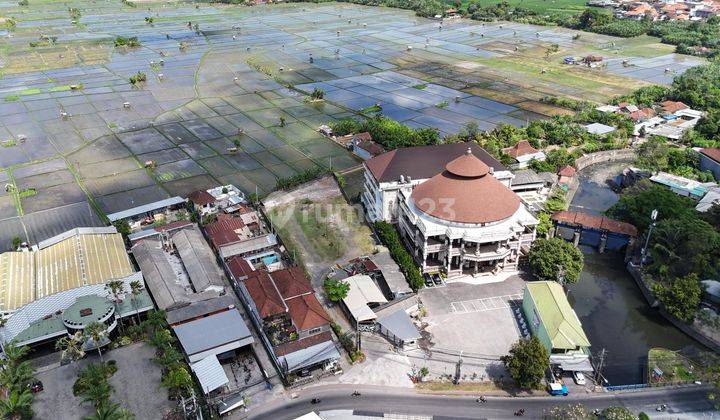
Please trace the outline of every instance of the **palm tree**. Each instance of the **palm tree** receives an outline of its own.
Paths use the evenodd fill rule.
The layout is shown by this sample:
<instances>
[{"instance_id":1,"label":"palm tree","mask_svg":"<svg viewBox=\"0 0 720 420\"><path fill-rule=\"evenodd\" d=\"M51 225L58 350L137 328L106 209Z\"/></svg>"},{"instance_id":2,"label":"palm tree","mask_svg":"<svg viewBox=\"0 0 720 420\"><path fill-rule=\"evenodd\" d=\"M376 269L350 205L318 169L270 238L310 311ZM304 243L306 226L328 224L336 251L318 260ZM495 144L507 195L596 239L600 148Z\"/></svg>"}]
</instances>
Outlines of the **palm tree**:
<instances>
[{"instance_id":1,"label":"palm tree","mask_svg":"<svg viewBox=\"0 0 720 420\"><path fill-rule=\"evenodd\" d=\"M148 313L146 321L147 325L151 328L151 333L155 333L154 332L164 328L168 325L165 316L165 312L161 310L152 310Z\"/></svg>"},{"instance_id":2,"label":"palm tree","mask_svg":"<svg viewBox=\"0 0 720 420\"><path fill-rule=\"evenodd\" d=\"M14 340L3 346L3 350L6 356L6 360L4 365L9 367L17 364L23 358L29 353L30 349L26 346L17 346L17 342Z\"/></svg>"},{"instance_id":3,"label":"palm tree","mask_svg":"<svg viewBox=\"0 0 720 420\"><path fill-rule=\"evenodd\" d=\"M78 360L84 357L85 353L83 349L83 338L82 333L78 331L73 336L65 336L56 342L55 346L56 350L62 350L62 359L68 358L72 361Z\"/></svg>"},{"instance_id":4,"label":"palm tree","mask_svg":"<svg viewBox=\"0 0 720 420\"><path fill-rule=\"evenodd\" d=\"M87 367L81 370L78 374L78 378L73 385L73 395L78 396L85 395L88 389L95 387L98 383L107 383L107 380L114 374L113 369L109 364L90 363Z\"/></svg>"},{"instance_id":5,"label":"palm tree","mask_svg":"<svg viewBox=\"0 0 720 420\"><path fill-rule=\"evenodd\" d=\"M91 339L93 343L96 346L101 362L105 363L101 351L101 345L102 341L106 338L108 334L106 325L96 321L94 321L85 327L84 332L85 342L90 341L87 339Z\"/></svg>"},{"instance_id":6,"label":"palm tree","mask_svg":"<svg viewBox=\"0 0 720 420\"><path fill-rule=\"evenodd\" d=\"M168 372L162 380L162 386L168 389L171 394L178 395L183 395L187 391L191 389L192 383L192 378L186 368L182 365L177 365L168 371Z\"/></svg>"},{"instance_id":7,"label":"palm tree","mask_svg":"<svg viewBox=\"0 0 720 420\"><path fill-rule=\"evenodd\" d=\"M142 291L143 290L143 286L142 282L138 280L135 280L130 282L131 292L131 298L135 312L138 324L140 324L140 320L137 305L137 298Z\"/></svg>"},{"instance_id":8,"label":"palm tree","mask_svg":"<svg viewBox=\"0 0 720 420\"><path fill-rule=\"evenodd\" d=\"M24 361L7 367L0 372L0 383L12 391L13 390L21 392L27 389L28 384L35 380L34 371L32 367L28 361Z\"/></svg>"},{"instance_id":9,"label":"palm tree","mask_svg":"<svg viewBox=\"0 0 720 420\"><path fill-rule=\"evenodd\" d=\"M97 408L95 413L90 416L83 417L83 420L132 420L136 417L129 410L121 408L119 404L115 403L106 403Z\"/></svg>"},{"instance_id":10,"label":"palm tree","mask_svg":"<svg viewBox=\"0 0 720 420\"><path fill-rule=\"evenodd\" d=\"M118 305L120 301L120 297L125 291L125 283L121 280L112 280L107 282L106 286L110 289L110 291L115 309L116 316L120 325L121 330L123 330L123 326L118 313Z\"/></svg>"},{"instance_id":11,"label":"palm tree","mask_svg":"<svg viewBox=\"0 0 720 420\"><path fill-rule=\"evenodd\" d=\"M88 402L92 404L96 409L107 403L109 400L112 389L111 385L106 380L93 384L95 385L84 389L82 400L80 404Z\"/></svg>"},{"instance_id":12,"label":"palm tree","mask_svg":"<svg viewBox=\"0 0 720 420\"><path fill-rule=\"evenodd\" d=\"M20 392L11 389L7 398L0 400L0 412L4 419L18 420L23 419L31 419L33 415L31 407L33 396L31 392L27 388Z\"/></svg>"}]
</instances>

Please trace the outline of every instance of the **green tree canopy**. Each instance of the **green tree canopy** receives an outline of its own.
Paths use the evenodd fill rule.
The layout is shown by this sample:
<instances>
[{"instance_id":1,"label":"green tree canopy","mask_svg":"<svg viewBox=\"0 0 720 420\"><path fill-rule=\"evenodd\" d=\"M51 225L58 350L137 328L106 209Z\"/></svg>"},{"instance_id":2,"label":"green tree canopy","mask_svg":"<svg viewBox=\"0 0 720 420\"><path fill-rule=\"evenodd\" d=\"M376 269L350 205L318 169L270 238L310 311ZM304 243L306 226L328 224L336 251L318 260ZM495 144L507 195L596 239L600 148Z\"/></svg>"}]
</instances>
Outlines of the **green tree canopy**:
<instances>
[{"instance_id":1,"label":"green tree canopy","mask_svg":"<svg viewBox=\"0 0 720 420\"><path fill-rule=\"evenodd\" d=\"M571 244L559 238L544 239L540 238L535 241L530 249L529 258L530 270L537 280L552 281L560 281L570 283L576 283L579 279L584 263L584 258L582 252Z\"/></svg>"},{"instance_id":2,"label":"green tree canopy","mask_svg":"<svg viewBox=\"0 0 720 420\"><path fill-rule=\"evenodd\" d=\"M651 238L651 253L653 261L650 267L651 271L663 278L679 277L694 273L703 278L715 278L718 274L718 263L720 256L720 233L709 224L693 214L692 216L683 216L675 218L663 218L658 224Z\"/></svg>"},{"instance_id":3,"label":"green tree canopy","mask_svg":"<svg viewBox=\"0 0 720 420\"><path fill-rule=\"evenodd\" d=\"M537 337L534 336L529 339L521 339L512 346L508 355L502 356L501 360L504 364L510 375L520 388L527 389L535 389L539 388L545 372L549 365L549 353Z\"/></svg>"},{"instance_id":4,"label":"green tree canopy","mask_svg":"<svg viewBox=\"0 0 720 420\"><path fill-rule=\"evenodd\" d=\"M702 291L700 287L699 279L696 274L691 274L687 276L675 279L669 287L659 283L654 284L652 290L655 295L660 301L668 312L675 317L685 322L690 323L693 321L700 304Z\"/></svg>"},{"instance_id":5,"label":"green tree canopy","mask_svg":"<svg viewBox=\"0 0 720 420\"><path fill-rule=\"evenodd\" d=\"M324 282L324 288L330 300L334 302L338 302L345 298L349 292L350 286L348 283L341 280L327 278Z\"/></svg>"}]
</instances>

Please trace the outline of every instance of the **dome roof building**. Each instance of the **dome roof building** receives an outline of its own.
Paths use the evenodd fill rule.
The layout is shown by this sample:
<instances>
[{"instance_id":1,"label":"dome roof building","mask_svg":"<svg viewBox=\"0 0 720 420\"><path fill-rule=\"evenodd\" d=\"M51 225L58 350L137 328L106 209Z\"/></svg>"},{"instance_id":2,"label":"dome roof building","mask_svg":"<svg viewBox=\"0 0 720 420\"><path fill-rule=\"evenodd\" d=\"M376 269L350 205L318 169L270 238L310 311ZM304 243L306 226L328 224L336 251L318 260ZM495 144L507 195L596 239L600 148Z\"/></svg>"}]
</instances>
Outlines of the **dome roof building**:
<instances>
[{"instance_id":1,"label":"dome roof building","mask_svg":"<svg viewBox=\"0 0 720 420\"><path fill-rule=\"evenodd\" d=\"M366 165L366 192L363 198L367 208L372 197L380 197L383 202L368 210L369 215L380 214L386 209L394 210L392 221L397 221L401 236L424 273L442 272L449 277L516 270L519 256L528 251L536 236L535 229L538 221L521 200L509 187L513 175L475 145L466 144L462 150L455 143L452 148L439 146L435 149L425 149L422 159L433 161L435 174L425 174L424 178L412 180L409 176L403 177L389 188L390 180L383 182L377 176L377 163L371 159ZM416 148L394 150L393 160L406 159L408 155L418 155ZM368 191L376 184L380 186L377 191ZM432 150L434 157L423 156ZM373 159L388 159L384 154Z\"/></svg>"}]
</instances>

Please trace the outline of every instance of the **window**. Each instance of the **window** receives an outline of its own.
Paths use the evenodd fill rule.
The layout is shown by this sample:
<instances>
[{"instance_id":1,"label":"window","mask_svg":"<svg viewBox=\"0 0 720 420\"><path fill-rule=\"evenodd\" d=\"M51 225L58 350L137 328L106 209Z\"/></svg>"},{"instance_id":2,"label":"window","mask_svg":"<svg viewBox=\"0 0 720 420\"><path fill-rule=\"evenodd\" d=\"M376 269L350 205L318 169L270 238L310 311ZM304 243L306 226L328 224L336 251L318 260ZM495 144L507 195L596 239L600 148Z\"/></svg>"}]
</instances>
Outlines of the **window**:
<instances>
[{"instance_id":1,"label":"window","mask_svg":"<svg viewBox=\"0 0 720 420\"><path fill-rule=\"evenodd\" d=\"M322 328L314 328L309 330L308 331L308 335L312 335L320 333L322 330Z\"/></svg>"}]
</instances>

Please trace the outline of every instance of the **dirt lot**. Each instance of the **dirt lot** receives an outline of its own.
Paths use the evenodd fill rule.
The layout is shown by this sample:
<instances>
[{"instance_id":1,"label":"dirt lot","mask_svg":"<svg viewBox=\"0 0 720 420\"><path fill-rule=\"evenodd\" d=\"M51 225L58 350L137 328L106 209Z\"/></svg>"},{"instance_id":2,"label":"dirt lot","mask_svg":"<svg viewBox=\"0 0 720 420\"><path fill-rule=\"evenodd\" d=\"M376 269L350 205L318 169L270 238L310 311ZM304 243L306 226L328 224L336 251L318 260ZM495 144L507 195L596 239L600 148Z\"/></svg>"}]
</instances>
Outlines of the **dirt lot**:
<instances>
[{"instance_id":1,"label":"dirt lot","mask_svg":"<svg viewBox=\"0 0 720 420\"><path fill-rule=\"evenodd\" d=\"M329 176L306 184L293 191L273 193L263 201L266 211L279 235L291 254L303 264L312 278L315 287L320 287L322 283L322 274L335 264L343 263L353 258L371 253L374 246L370 229L362 222L360 209L346 203L334 178Z\"/></svg>"}]
</instances>

